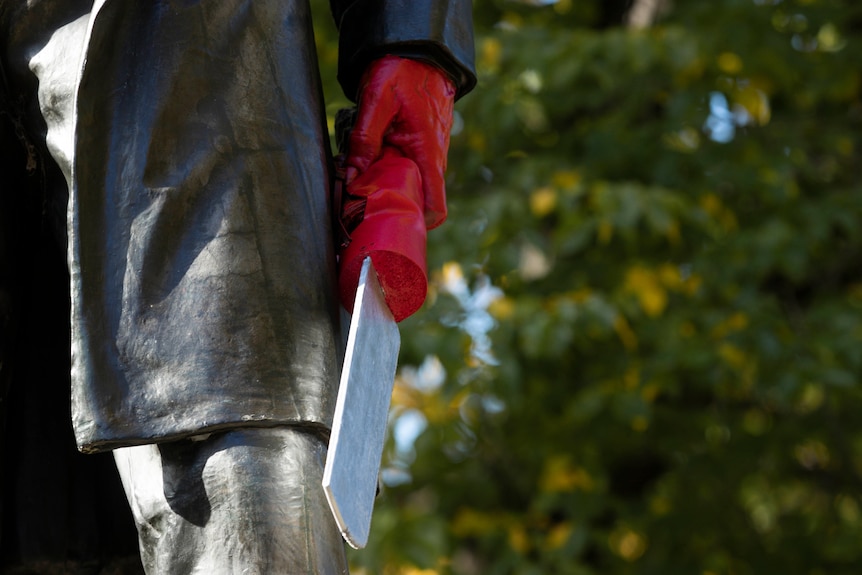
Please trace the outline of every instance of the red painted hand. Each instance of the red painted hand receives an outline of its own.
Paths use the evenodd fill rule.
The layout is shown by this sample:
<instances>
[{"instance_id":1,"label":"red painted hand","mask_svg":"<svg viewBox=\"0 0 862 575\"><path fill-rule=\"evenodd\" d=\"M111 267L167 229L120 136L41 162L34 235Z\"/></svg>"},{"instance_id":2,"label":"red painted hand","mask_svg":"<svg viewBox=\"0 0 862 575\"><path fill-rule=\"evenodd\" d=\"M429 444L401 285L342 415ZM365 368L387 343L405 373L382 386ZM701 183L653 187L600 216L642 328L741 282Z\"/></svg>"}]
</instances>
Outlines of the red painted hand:
<instances>
[{"instance_id":1,"label":"red painted hand","mask_svg":"<svg viewBox=\"0 0 862 575\"><path fill-rule=\"evenodd\" d=\"M445 176L450 133L453 117L455 86L445 73L433 66L419 61L393 56L386 56L373 62L365 73L360 84L358 117L351 133L347 162L346 179L349 191L351 182L383 156L384 148L394 148L400 155L413 161L418 167L422 184L425 223L428 229L439 226L446 219Z\"/></svg>"}]
</instances>

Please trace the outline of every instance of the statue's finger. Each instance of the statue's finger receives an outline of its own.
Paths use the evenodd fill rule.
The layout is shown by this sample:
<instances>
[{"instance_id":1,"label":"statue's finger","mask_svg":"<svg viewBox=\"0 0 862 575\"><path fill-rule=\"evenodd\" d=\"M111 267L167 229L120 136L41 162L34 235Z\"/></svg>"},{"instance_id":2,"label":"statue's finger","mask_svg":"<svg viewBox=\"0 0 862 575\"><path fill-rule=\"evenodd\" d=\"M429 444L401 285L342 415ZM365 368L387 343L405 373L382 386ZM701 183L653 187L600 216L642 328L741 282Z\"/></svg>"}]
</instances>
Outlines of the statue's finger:
<instances>
[{"instance_id":1,"label":"statue's finger","mask_svg":"<svg viewBox=\"0 0 862 575\"><path fill-rule=\"evenodd\" d=\"M383 74L371 73L361 91L356 122L351 132L346 165L346 179L349 184L359 174L366 170L381 155L384 136L389 128L397 112L396 92L392 83L392 78Z\"/></svg>"}]
</instances>

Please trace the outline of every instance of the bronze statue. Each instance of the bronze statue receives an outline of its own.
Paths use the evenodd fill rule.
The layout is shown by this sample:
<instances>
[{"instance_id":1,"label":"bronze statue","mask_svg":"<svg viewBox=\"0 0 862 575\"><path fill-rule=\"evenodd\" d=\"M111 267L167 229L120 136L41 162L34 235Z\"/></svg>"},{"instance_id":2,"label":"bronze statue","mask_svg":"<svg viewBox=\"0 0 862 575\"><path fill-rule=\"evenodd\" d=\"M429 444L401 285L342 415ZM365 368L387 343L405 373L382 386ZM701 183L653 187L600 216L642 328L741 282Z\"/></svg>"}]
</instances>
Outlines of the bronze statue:
<instances>
[{"instance_id":1,"label":"bronze statue","mask_svg":"<svg viewBox=\"0 0 862 575\"><path fill-rule=\"evenodd\" d=\"M332 167L307 0L89 0L0 1L4 106L28 152L21 157L43 159L47 151L68 184L68 260L71 289L72 420L78 448L86 453L112 450L138 527L143 563L148 573L347 573L343 545L319 486L335 395L342 342L337 297L330 194ZM359 118L348 158L348 185L389 148L416 162L422 178L427 224L434 227L446 216L442 177L453 101L474 86L470 0L333 0L330 4L340 32L339 78L346 95L359 103Z\"/></svg>"}]
</instances>

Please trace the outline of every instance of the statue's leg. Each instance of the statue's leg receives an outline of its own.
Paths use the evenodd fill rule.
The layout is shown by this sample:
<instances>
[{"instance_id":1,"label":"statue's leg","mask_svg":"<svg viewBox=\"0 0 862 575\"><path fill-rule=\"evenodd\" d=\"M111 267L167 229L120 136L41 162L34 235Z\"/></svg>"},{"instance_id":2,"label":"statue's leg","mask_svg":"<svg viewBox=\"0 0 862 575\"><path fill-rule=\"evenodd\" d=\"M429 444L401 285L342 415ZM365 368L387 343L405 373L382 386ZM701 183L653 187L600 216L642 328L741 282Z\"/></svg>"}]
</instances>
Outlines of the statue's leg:
<instances>
[{"instance_id":1,"label":"statue's leg","mask_svg":"<svg viewBox=\"0 0 862 575\"><path fill-rule=\"evenodd\" d=\"M143 564L149 574L321 574L344 574L348 573L343 541L329 509L321 484L327 446L321 438L300 428L278 427L238 429L213 435L203 441L185 441L117 449L114 456L138 527Z\"/></svg>"}]
</instances>

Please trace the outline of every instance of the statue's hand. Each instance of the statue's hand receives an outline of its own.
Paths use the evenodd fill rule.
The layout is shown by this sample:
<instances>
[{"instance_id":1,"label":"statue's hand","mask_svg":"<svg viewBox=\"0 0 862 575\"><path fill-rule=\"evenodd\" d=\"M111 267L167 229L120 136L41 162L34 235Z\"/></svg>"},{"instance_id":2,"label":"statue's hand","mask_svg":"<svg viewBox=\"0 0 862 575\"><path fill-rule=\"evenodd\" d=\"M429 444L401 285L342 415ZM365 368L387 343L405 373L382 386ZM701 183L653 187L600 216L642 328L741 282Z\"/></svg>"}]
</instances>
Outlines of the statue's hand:
<instances>
[{"instance_id":1,"label":"statue's hand","mask_svg":"<svg viewBox=\"0 0 862 575\"><path fill-rule=\"evenodd\" d=\"M425 222L429 230L439 225L446 219L445 174L450 133L453 117L455 86L445 73L433 66L420 61L392 56L386 56L373 62L363 76L358 97L359 109L357 119L351 133L347 160L346 179L349 188L350 183L383 155L384 147L394 148L403 156L413 161L418 167L422 183Z\"/></svg>"}]
</instances>

